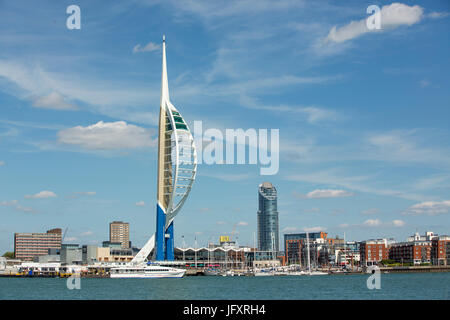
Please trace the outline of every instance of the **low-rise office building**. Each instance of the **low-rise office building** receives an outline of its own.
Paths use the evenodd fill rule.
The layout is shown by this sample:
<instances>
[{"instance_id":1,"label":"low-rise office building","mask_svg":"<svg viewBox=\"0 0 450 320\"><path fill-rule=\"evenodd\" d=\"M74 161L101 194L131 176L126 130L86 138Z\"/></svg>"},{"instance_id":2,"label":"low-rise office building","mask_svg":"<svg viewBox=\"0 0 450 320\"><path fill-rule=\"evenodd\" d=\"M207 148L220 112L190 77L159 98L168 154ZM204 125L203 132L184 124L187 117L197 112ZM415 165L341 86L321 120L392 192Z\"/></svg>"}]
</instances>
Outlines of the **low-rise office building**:
<instances>
[{"instance_id":1,"label":"low-rise office building","mask_svg":"<svg viewBox=\"0 0 450 320\"><path fill-rule=\"evenodd\" d=\"M62 244L60 253L60 257L61 265L81 265L83 260L82 257L82 248L77 244Z\"/></svg>"},{"instance_id":2,"label":"low-rise office building","mask_svg":"<svg viewBox=\"0 0 450 320\"><path fill-rule=\"evenodd\" d=\"M33 261L34 257L43 255L47 255L49 249L60 249L62 240L62 230L59 228L55 228L47 231L46 233L14 233L14 246L15 258L20 259L26 261Z\"/></svg>"}]
</instances>

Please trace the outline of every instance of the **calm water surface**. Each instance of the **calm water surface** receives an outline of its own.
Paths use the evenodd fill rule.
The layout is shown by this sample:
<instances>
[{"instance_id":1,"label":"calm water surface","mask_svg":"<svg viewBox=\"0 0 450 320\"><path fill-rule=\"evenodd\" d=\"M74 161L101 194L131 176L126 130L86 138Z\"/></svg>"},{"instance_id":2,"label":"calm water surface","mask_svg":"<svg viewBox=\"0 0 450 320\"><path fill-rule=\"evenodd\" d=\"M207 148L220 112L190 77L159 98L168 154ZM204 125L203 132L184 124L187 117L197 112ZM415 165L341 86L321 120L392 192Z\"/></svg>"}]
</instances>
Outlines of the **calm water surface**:
<instances>
[{"instance_id":1,"label":"calm water surface","mask_svg":"<svg viewBox=\"0 0 450 320\"><path fill-rule=\"evenodd\" d=\"M0 299L118 299L122 300L131 299L187 299L191 300L202 299L224 300L229 299L248 299L252 300L265 299L446 299L450 299L450 273L419 273L415 274L381 274L381 290L368 290L366 284L368 275L301 276L255 277L187 277L179 279L81 279L81 290L69 290L66 285L66 279L52 278L0 278Z\"/></svg>"}]
</instances>

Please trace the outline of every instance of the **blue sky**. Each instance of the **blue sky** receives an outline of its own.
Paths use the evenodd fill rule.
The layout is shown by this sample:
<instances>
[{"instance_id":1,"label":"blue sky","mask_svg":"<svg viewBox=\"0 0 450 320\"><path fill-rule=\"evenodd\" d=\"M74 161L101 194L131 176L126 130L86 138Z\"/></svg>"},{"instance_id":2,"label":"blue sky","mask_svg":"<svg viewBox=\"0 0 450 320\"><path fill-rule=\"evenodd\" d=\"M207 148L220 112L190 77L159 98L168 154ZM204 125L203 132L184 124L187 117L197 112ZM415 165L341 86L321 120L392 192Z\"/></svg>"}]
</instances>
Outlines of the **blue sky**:
<instances>
[{"instance_id":1,"label":"blue sky","mask_svg":"<svg viewBox=\"0 0 450 320\"><path fill-rule=\"evenodd\" d=\"M193 245L195 235L199 244L217 240L220 234L230 234L235 227L239 244L253 244L253 234L256 230L257 188L262 181L271 181L278 188L280 233L319 229L352 240L390 236L400 241L416 231L432 230L440 234L450 234L450 138L449 43L450 7L448 1L363 2L359 1L145 1L73 1L0 1L0 251L13 250L13 232L43 232L54 227L68 228L66 242L97 245L108 238L108 223L115 219L130 222L132 243L140 247L155 230L156 170L156 138L161 76L161 38L166 35L169 84L171 100L191 126L195 120L202 120L204 128L280 129L280 171L274 176L261 176L257 165L201 165L190 197L175 222L176 245L181 245L182 234L187 245ZM367 7L372 4L380 5L382 30L370 31L364 28ZM66 7L76 3L81 9L81 30L69 30L66 26Z\"/></svg>"}]
</instances>

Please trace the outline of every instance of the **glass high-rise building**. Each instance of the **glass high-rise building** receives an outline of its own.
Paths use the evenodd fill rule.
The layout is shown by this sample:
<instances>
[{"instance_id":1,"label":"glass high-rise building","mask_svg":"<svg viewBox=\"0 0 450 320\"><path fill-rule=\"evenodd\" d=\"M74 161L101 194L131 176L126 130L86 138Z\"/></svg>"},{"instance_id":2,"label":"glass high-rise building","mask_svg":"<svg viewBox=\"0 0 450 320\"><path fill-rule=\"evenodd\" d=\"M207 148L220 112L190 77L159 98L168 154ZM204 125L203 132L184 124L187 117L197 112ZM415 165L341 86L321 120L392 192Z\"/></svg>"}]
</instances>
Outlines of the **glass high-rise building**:
<instances>
[{"instance_id":1,"label":"glass high-rise building","mask_svg":"<svg viewBox=\"0 0 450 320\"><path fill-rule=\"evenodd\" d=\"M279 227L277 205L277 190L270 182L264 182L259 185L258 193L259 197L259 209L257 213L258 241L258 251L272 251L279 252Z\"/></svg>"}]
</instances>

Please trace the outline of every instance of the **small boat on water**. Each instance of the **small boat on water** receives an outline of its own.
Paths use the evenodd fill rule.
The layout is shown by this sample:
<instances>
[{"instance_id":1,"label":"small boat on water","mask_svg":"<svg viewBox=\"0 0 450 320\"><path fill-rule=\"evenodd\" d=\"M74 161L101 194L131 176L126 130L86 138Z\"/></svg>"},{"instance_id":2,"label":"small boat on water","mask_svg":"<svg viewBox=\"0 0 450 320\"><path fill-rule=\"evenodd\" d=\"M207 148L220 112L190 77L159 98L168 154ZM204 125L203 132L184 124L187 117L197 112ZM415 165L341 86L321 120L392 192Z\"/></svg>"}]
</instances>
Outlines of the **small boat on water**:
<instances>
[{"instance_id":1,"label":"small boat on water","mask_svg":"<svg viewBox=\"0 0 450 320\"><path fill-rule=\"evenodd\" d=\"M211 268L209 268L204 270L204 275L207 276L217 276L221 275L220 270Z\"/></svg>"},{"instance_id":2,"label":"small boat on water","mask_svg":"<svg viewBox=\"0 0 450 320\"><path fill-rule=\"evenodd\" d=\"M304 275L308 274L304 271L303 270L299 271L292 271L288 272L288 274L286 275L293 276L297 276Z\"/></svg>"},{"instance_id":3,"label":"small boat on water","mask_svg":"<svg viewBox=\"0 0 450 320\"><path fill-rule=\"evenodd\" d=\"M146 265L140 266L126 265L116 267L110 269L110 278L182 278L186 272L186 270L163 266L157 265Z\"/></svg>"},{"instance_id":4,"label":"small boat on water","mask_svg":"<svg viewBox=\"0 0 450 320\"><path fill-rule=\"evenodd\" d=\"M308 275L313 276L322 275L327 275L330 273L318 271L311 271L308 273L305 274Z\"/></svg>"},{"instance_id":5,"label":"small boat on water","mask_svg":"<svg viewBox=\"0 0 450 320\"><path fill-rule=\"evenodd\" d=\"M235 275L234 271L230 270L228 270L220 274L223 276L235 276Z\"/></svg>"},{"instance_id":6,"label":"small boat on water","mask_svg":"<svg viewBox=\"0 0 450 320\"><path fill-rule=\"evenodd\" d=\"M267 270L261 269L263 270L256 271L254 272L254 276L273 276L275 275L275 271L273 270Z\"/></svg>"}]
</instances>

